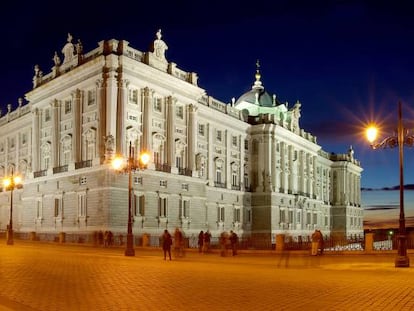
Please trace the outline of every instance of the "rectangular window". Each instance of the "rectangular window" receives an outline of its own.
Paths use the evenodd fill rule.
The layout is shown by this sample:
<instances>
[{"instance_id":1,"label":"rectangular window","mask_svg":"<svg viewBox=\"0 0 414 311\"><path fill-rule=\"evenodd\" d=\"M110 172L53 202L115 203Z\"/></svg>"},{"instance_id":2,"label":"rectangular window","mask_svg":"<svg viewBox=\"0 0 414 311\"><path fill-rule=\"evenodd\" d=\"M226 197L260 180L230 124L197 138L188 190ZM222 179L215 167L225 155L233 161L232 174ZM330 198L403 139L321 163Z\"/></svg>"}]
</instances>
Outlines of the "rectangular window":
<instances>
[{"instance_id":1,"label":"rectangular window","mask_svg":"<svg viewBox=\"0 0 414 311\"><path fill-rule=\"evenodd\" d=\"M217 183L221 183L221 170L217 170L216 173L216 181Z\"/></svg>"},{"instance_id":2,"label":"rectangular window","mask_svg":"<svg viewBox=\"0 0 414 311\"><path fill-rule=\"evenodd\" d=\"M41 219L43 216L42 203L43 202L39 200L37 201L36 202L36 215L37 219Z\"/></svg>"},{"instance_id":3,"label":"rectangular window","mask_svg":"<svg viewBox=\"0 0 414 311\"><path fill-rule=\"evenodd\" d=\"M133 214L136 216L145 216L145 196L143 195L133 195Z\"/></svg>"},{"instance_id":4,"label":"rectangular window","mask_svg":"<svg viewBox=\"0 0 414 311\"><path fill-rule=\"evenodd\" d=\"M162 110L162 98L154 98L154 108L153 106L154 111L161 112Z\"/></svg>"},{"instance_id":5,"label":"rectangular window","mask_svg":"<svg viewBox=\"0 0 414 311\"><path fill-rule=\"evenodd\" d=\"M71 112L71 107L72 105L71 100L66 100L64 106L65 104L65 114L67 114Z\"/></svg>"},{"instance_id":6,"label":"rectangular window","mask_svg":"<svg viewBox=\"0 0 414 311\"><path fill-rule=\"evenodd\" d=\"M28 134L24 133L21 135L21 139L22 145L25 145L27 142L27 135Z\"/></svg>"},{"instance_id":7,"label":"rectangular window","mask_svg":"<svg viewBox=\"0 0 414 311\"><path fill-rule=\"evenodd\" d=\"M241 218L240 208L236 208L234 209L233 220L235 222L240 222Z\"/></svg>"},{"instance_id":8,"label":"rectangular window","mask_svg":"<svg viewBox=\"0 0 414 311\"><path fill-rule=\"evenodd\" d=\"M45 112L45 122L46 122L50 121L50 117L51 119L50 114L50 109L46 109Z\"/></svg>"},{"instance_id":9,"label":"rectangular window","mask_svg":"<svg viewBox=\"0 0 414 311\"><path fill-rule=\"evenodd\" d=\"M134 105L138 104L138 90L136 89L130 89L129 92L129 103L132 104L136 104Z\"/></svg>"},{"instance_id":10,"label":"rectangular window","mask_svg":"<svg viewBox=\"0 0 414 311\"><path fill-rule=\"evenodd\" d=\"M205 134L205 125L203 124L198 124L198 131L199 135L204 136Z\"/></svg>"},{"instance_id":11,"label":"rectangular window","mask_svg":"<svg viewBox=\"0 0 414 311\"><path fill-rule=\"evenodd\" d=\"M316 224L317 224L317 215L315 212L313 215L313 222L311 223Z\"/></svg>"},{"instance_id":12,"label":"rectangular window","mask_svg":"<svg viewBox=\"0 0 414 311\"><path fill-rule=\"evenodd\" d=\"M87 205L86 194L84 193L80 193L82 194L78 194L78 217L86 217L87 215Z\"/></svg>"},{"instance_id":13,"label":"rectangular window","mask_svg":"<svg viewBox=\"0 0 414 311\"><path fill-rule=\"evenodd\" d=\"M189 218L190 206L190 201L188 200L180 200L179 211L179 218Z\"/></svg>"},{"instance_id":14,"label":"rectangular window","mask_svg":"<svg viewBox=\"0 0 414 311\"><path fill-rule=\"evenodd\" d=\"M246 138L246 140L244 140L244 149L247 150L249 149L249 142Z\"/></svg>"},{"instance_id":15,"label":"rectangular window","mask_svg":"<svg viewBox=\"0 0 414 311\"><path fill-rule=\"evenodd\" d=\"M94 105L96 100L95 91L93 90L89 90L88 93L88 106Z\"/></svg>"},{"instance_id":16,"label":"rectangular window","mask_svg":"<svg viewBox=\"0 0 414 311\"><path fill-rule=\"evenodd\" d=\"M286 222L285 215L285 210L280 210L280 223L284 223Z\"/></svg>"},{"instance_id":17,"label":"rectangular window","mask_svg":"<svg viewBox=\"0 0 414 311\"><path fill-rule=\"evenodd\" d=\"M176 109L176 116L181 119L183 119L183 117L184 111L183 106L177 106Z\"/></svg>"},{"instance_id":18,"label":"rectangular window","mask_svg":"<svg viewBox=\"0 0 414 311\"><path fill-rule=\"evenodd\" d=\"M216 133L216 140L218 141L222 141L222 131L221 130L217 130Z\"/></svg>"},{"instance_id":19,"label":"rectangular window","mask_svg":"<svg viewBox=\"0 0 414 311\"><path fill-rule=\"evenodd\" d=\"M293 223L293 211L289 211L288 214L288 223Z\"/></svg>"},{"instance_id":20,"label":"rectangular window","mask_svg":"<svg viewBox=\"0 0 414 311\"><path fill-rule=\"evenodd\" d=\"M62 215L62 199L58 198L55 198L54 203L54 217L61 217Z\"/></svg>"},{"instance_id":21,"label":"rectangular window","mask_svg":"<svg viewBox=\"0 0 414 311\"><path fill-rule=\"evenodd\" d=\"M238 177L237 173L234 173L233 171L232 176L232 186L237 186L238 184Z\"/></svg>"},{"instance_id":22,"label":"rectangular window","mask_svg":"<svg viewBox=\"0 0 414 311\"><path fill-rule=\"evenodd\" d=\"M237 136L233 136L232 139L232 145L236 147L237 147L238 143L237 145L238 137Z\"/></svg>"},{"instance_id":23,"label":"rectangular window","mask_svg":"<svg viewBox=\"0 0 414 311\"><path fill-rule=\"evenodd\" d=\"M218 222L224 222L225 220L225 212L224 207L220 206L218 206L217 211L217 218Z\"/></svg>"},{"instance_id":24,"label":"rectangular window","mask_svg":"<svg viewBox=\"0 0 414 311\"><path fill-rule=\"evenodd\" d=\"M160 217L167 217L167 198L159 198L158 215Z\"/></svg>"}]
</instances>

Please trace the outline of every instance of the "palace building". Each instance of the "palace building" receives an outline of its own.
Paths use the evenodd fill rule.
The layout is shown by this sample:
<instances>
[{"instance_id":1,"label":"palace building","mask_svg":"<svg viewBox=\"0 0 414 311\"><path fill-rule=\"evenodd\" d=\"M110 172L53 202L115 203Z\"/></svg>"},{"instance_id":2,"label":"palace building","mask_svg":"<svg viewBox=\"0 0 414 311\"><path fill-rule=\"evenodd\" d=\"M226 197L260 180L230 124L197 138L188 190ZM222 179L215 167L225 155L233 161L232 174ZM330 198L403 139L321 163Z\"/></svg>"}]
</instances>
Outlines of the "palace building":
<instances>
[{"instance_id":1,"label":"palace building","mask_svg":"<svg viewBox=\"0 0 414 311\"><path fill-rule=\"evenodd\" d=\"M11 209L15 234L50 240L64 232L67 240L85 239L89 242L97 231L111 230L115 235L126 234L130 201L133 220L133 231L136 245L145 237L158 237L164 229L182 228L187 237L197 236L200 230L209 230L213 236L232 230L257 244L274 243L276 234L284 233L295 239L310 236L316 228L324 234L348 237L363 234L363 213L360 186L362 168L353 155L352 146L345 154L332 154L323 150L313 135L300 127L301 103L297 102L290 107L265 90L258 65L251 90L227 104L216 99L198 86L196 73L183 71L174 63L166 59L167 46L158 30L151 51L143 52L133 48L124 40L107 40L99 42L95 50L84 53L80 40L73 44L71 34L60 53L55 53L52 71L45 74L35 65L32 88L14 111L8 105L8 111L0 116L0 178L19 173L23 179L23 187L13 191L13 202L8 188L2 187L0 194L0 230L7 230ZM110 163L116 155L137 157L146 150L151 153L151 162L144 168L131 171L131 184L128 174L114 170Z\"/></svg>"}]
</instances>

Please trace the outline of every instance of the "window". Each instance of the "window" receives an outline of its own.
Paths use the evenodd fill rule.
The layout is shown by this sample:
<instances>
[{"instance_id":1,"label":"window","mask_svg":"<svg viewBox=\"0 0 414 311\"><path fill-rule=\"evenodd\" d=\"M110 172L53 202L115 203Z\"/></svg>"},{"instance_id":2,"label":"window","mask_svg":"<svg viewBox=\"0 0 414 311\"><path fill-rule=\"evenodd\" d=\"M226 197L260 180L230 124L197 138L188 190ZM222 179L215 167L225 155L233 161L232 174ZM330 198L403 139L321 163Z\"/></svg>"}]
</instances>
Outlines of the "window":
<instances>
[{"instance_id":1,"label":"window","mask_svg":"<svg viewBox=\"0 0 414 311\"><path fill-rule=\"evenodd\" d=\"M315 212L313 215L313 222L311 223L316 224L317 224L317 215Z\"/></svg>"},{"instance_id":2,"label":"window","mask_svg":"<svg viewBox=\"0 0 414 311\"><path fill-rule=\"evenodd\" d=\"M220 222L224 222L225 220L225 210L223 206L218 206L217 209L217 221Z\"/></svg>"},{"instance_id":3,"label":"window","mask_svg":"<svg viewBox=\"0 0 414 311\"><path fill-rule=\"evenodd\" d=\"M160 186L163 187L167 187L167 180L160 180Z\"/></svg>"},{"instance_id":4,"label":"window","mask_svg":"<svg viewBox=\"0 0 414 311\"><path fill-rule=\"evenodd\" d=\"M21 141L22 145L25 145L27 142L27 134L25 133L24 132L21 136Z\"/></svg>"},{"instance_id":5,"label":"window","mask_svg":"<svg viewBox=\"0 0 414 311\"><path fill-rule=\"evenodd\" d=\"M205 125L203 124L198 124L198 131L199 135L204 136L205 134Z\"/></svg>"},{"instance_id":6,"label":"window","mask_svg":"<svg viewBox=\"0 0 414 311\"><path fill-rule=\"evenodd\" d=\"M143 195L135 195L134 193L133 198L133 214L136 216L145 216L145 196Z\"/></svg>"},{"instance_id":7,"label":"window","mask_svg":"<svg viewBox=\"0 0 414 311\"><path fill-rule=\"evenodd\" d=\"M216 171L216 181L217 183L221 183L221 170L219 169L217 170Z\"/></svg>"},{"instance_id":8,"label":"window","mask_svg":"<svg viewBox=\"0 0 414 311\"><path fill-rule=\"evenodd\" d=\"M10 140L10 148L14 148L15 146L15 140L16 139L12 138Z\"/></svg>"},{"instance_id":9,"label":"window","mask_svg":"<svg viewBox=\"0 0 414 311\"><path fill-rule=\"evenodd\" d=\"M280 223L285 223L286 219L285 218L285 210L280 210Z\"/></svg>"},{"instance_id":10,"label":"window","mask_svg":"<svg viewBox=\"0 0 414 311\"><path fill-rule=\"evenodd\" d=\"M158 216L161 217L167 217L167 198L162 198L160 197L158 201Z\"/></svg>"},{"instance_id":11,"label":"window","mask_svg":"<svg viewBox=\"0 0 414 311\"><path fill-rule=\"evenodd\" d=\"M71 112L71 107L72 105L71 100L66 100L64 104L65 110L65 114L67 114Z\"/></svg>"},{"instance_id":12,"label":"window","mask_svg":"<svg viewBox=\"0 0 414 311\"><path fill-rule=\"evenodd\" d=\"M86 176L82 176L80 179L80 185L86 185L87 184L87 180Z\"/></svg>"},{"instance_id":13,"label":"window","mask_svg":"<svg viewBox=\"0 0 414 311\"><path fill-rule=\"evenodd\" d=\"M160 98L154 98L154 108L153 106L154 111L161 112L162 110L162 99Z\"/></svg>"},{"instance_id":14,"label":"window","mask_svg":"<svg viewBox=\"0 0 414 311\"><path fill-rule=\"evenodd\" d=\"M129 92L128 96L128 100L130 104L138 104L138 90L136 89L130 89Z\"/></svg>"},{"instance_id":15,"label":"window","mask_svg":"<svg viewBox=\"0 0 414 311\"><path fill-rule=\"evenodd\" d=\"M232 172L232 186L237 186L238 184L238 176L236 172Z\"/></svg>"},{"instance_id":16,"label":"window","mask_svg":"<svg viewBox=\"0 0 414 311\"><path fill-rule=\"evenodd\" d=\"M78 217L86 217L87 215L87 206L86 193L80 193L82 194L78 194Z\"/></svg>"},{"instance_id":17,"label":"window","mask_svg":"<svg viewBox=\"0 0 414 311\"><path fill-rule=\"evenodd\" d=\"M61 218L62 216L62 199L60 198L55 198L54 203L54 217L57 218Z\"/></svg>"},{"instance_id":18,"label":"window","mask_svg":"<svg viewBox=\"0 0 414 311\"><path fill-rule=\"evenodd\" d=\"M233 213L233 221L236 223L240 222L241 217L240 208L234 208Z\"/></svg>"},{"instance_id":19,"label":"window","mask_svg":"<svg viewBox=\"0 0 414 311\"><path fill-rule=\"evenodd\" d=\"M181 156L177 156L176 159L176 167L179 168L183 168L182 159L182 157Z\"/></svg>"},{"instance_id":20,"label":"window","mask_svg":"<svg viewBox=\"0 0 414 311\"><path fill-rule=\"evenodd\" d=\"M88 106L94 105L96 100L95 91L93 90L89 90L88 93Z\"/></svg>"},{"instance_id":21,"label":"window","mask_svg":"<svg viewBox=\"0 0 414 311\"><path fill-rule=\"evenodd\" d=\"M222 131L221 130L217 130L216 133L216 140L218 141L222 141Z\"/></svg>"},{"instance_id":22,"label":"window","mask_svg":"<svg viewBox=\"0 0 414 311\"><path fill-rule=\"evenodd\" d=\"M246 211L246 222L249 223L251 222L251 217L252 219L251 215L251 211L252 210L248 209Z\"/></svg>"},{"instance_id":23,"label":"window","mask_svg":"<svg viewBox=\"0 0 414 311\"><path fill-rule=\"evenodd\" d=\"M46 109L45 112L45 122L51 121L50 120L51 116L50 115L50 109Z\"/></svg>"},{"instance_id":24,"label":"window","mask_svg":"<svg viewBox=\"0 0 414 311\"><path fill-rule=\"evenodd\" d=\"M232 136L232 145L236 147L237 147L238 143L237 145L238 137L236 136Z\"/></svg>"},{"instance_id":25,"label":"window","mask_svg":"<svg viewBox=\"0 0 414 311\"><path fill-rule=\"evenodd\" d=\"M176 116L181 119L183 119L183 114L184 114L183 110L184 112L183 106L177 106L176 109Z\"/></svg>"},{"instance_id":26,"label":"window","mask_svg":"<svg viewBox=\"0 0 414 311\"><path fill-rule=\"evenodd\" d=\"M293 223L293 211L289 210L288 213L288 223Z\"/></svg>"},{"instance_id":27,"label":"window","mask_svg":"<svg viewBox=\"0 0 414 311\"><path fill-rule=\"evenodd\" d=\"M185 200L181 199L179 204L179 217L180 219L185 218L189 218L190 206L190 202L189 200Z\"/></svg>"},{"instance_id":28,"label":"window","mask_svg":"<svg viewBox=\"0 0 414 311\"><path fill-rule=\"evenodd\" d=\"M244 149L247 150L249 149L249 142L246 138L246 140L244 140Z\"/></svg>"},{"instance_id":29,"label":"window","mask_svg":"<svg viewBox=\"0 0 414 311\"><path fill-rule=\"evenodd\" d=\"M37 200L36 203L36 217L37 219L41 219L43 216L43 209L42 202L41 200Z\"/></svg>"}]
</instances>

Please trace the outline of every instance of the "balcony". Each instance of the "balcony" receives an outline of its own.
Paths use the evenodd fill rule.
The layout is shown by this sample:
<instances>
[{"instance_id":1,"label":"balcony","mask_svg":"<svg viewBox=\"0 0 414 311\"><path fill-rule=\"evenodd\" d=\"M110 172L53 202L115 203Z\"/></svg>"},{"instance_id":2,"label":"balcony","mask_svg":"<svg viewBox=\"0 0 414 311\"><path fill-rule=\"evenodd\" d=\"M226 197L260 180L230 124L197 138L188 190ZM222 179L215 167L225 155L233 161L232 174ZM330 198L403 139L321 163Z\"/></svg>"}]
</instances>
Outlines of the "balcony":
<instances>
[{"instance_id":1,"label":"balcony","mask_svg":"<svg viewBox=\"0 0 414 311\"><path fill-rule=\"evenodd\" d=\"M83 161L77 162L75 164L75 169L79 169L83 168L92 167L92 160L87 160Z\"/></svg>"},{"instance_id":2,"label":"balcony","mask_svg":"<svg viewBox=\"0 0 414 311\"><path fill-rule=\"evenodd\" d=\"M241 188L240 185L231 185L231 189L234 190L238 190L239 192Z\"/></svg>"},{"instance_id":3,"label":"balcony","mask_svg":"<svg viewBox=\"0 0 414 311\"><path fill-rule=\"evenodd\" d=\"M187 168L178 168L178 171L179 175L190 176L191 178L192 174L192 170L191 170Z\"/></svg>"},{"instance_id":4,"label":"balcony","mask_svg":"<svg viewBox=\"0 0 414 311\"><path fill-rule=\"evenodd\" d=\"M43 176L47 176L47 170L40 170L42 171L37 171L32 174L34 174L34 178L43 177Z\"/></svg>"},{"instance_id":5,"label":"balcony","mask_svg":"<svg viewBox=\"0 0 414 311\"><path fill-rule=\"evenodd\" d=\"M167 173L171 173L171 166L167 164L165 164L155 163L155 167L156 171L167 172Z\"/></svg>"},{"instance_id":6,"label":"balcony","mask_svg":"<svg viewBox=\"0 0 414 311\"><path fill-rule=\"evenodd\" d=\"M63 172L67 172L68 170L68 165L62 165L64 166L54 167L53 170L53 174L61 173Z\"/></svg>"},{"instance_id":7,"label":"balcony","mask_svg":"<svg viewBox=\"0 0 414 311\"><path fill-rule=\"evenodd\" d=\"M215 187L220 188L226 188L226 184L222 182L219 182L215 181L214 184Z\"/></svg>"}]
</instances>

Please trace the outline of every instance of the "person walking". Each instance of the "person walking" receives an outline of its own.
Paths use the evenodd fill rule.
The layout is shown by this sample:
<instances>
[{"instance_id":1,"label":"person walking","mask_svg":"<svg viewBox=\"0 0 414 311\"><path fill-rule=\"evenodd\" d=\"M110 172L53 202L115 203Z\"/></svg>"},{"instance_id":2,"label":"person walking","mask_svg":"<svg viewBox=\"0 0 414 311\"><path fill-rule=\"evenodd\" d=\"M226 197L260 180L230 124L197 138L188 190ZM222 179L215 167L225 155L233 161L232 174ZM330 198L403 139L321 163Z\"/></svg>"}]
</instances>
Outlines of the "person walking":
<instances>
[{"instance_id":1,"label":"person walking","mask_svg":"<svg viewBox=\"0 0 414 311\"><path fill-rule=\"evenodd\" d=\"M222 232L219 239L220 247L220 254L222 257L226 257L227 255L227 246L229 237L227 232L223 231L225 232Z\"/></svg>"},{"instance_id":2,"label":"person walking","mask_svg":"<svg viewBox=\"0 0 414 311\"><path fill-rule=\"evenodd\" d=\"M238 240L238 236L235 232L231 230L230 233L230 242L233 256L237 255L237 248Z\"/></svg>"},{"instance_id":3,"label":"person walking","mask_svg":"<svg viewBox=\"0 0 414 311\"><path fill-rule=\"evenodd\" d=\"M203 249L205 254L206 253L209 251L210 247L211 238L211 234L208 229L204 234Z\"/></svg>"},{"instance_id":4,"label":"person walking","mask_svg":"<svg viewBox=\"0 0 414 311\"><path fill-rule=\"evenodd\" d=\"M164 258L165 261L166 259L166 257L167 253L168 253L170 261L171 261L171 251L172 239L171 235L168 231L166 228L162 236L162 243Z\"/></svg>"},{"instance_id":5,"label":"person walking","mask_svg":"<svg viewBox=\"0 0 414 311\"><path fill-rule=\"evenodd\" d=\"M203 249L204 239L204 232L201 230L198 236L198 247L199 253L202 253Z\"/></svg>"},{"instance_id":6,"label":"person walking","mask_svg":"<svg viewBox=\"0 0 414 311\"><path fill-rule=\"evenodd\" d=\"M175 257L183 257L184 255L184 237L182 232L178 227L175 229L174 236L174 253Z\"/></svg>"}]
</instances>

